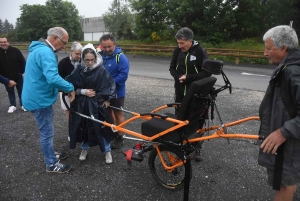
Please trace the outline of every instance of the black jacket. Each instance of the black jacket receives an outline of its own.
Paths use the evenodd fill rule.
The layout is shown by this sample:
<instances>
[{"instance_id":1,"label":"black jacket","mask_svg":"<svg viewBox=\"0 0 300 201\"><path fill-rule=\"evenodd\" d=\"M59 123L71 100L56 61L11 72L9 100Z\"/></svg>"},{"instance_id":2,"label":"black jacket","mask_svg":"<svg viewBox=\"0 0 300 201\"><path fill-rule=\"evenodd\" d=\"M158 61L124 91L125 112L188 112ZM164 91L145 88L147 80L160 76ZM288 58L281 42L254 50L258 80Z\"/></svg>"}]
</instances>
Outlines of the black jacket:
<instances>
[{"instance_id":1,"label":"black jacket","mask_svg":"<svg viewBox=\"0 0 300 201\"><path fill-rule=\"evenodd\" d=\"M67 76L71 74L74 69L74 67L72 63L71 64L70 56L63 58L58 64L58 71L60 76L65 79Z\"/></svg>"},{"instance_id":2,"label":"black jacket","mask_svg":"<svg viewBox=\"0 0 300 201\"><path fill-rule=\"evenodd\" d=\"M259 109L259 114L261 122L259 133L260 135L267 136L279 128L281 132L286 139L284 150L283 173L295 176L300 177L300 51L296 50L289 53L283 61L278 65L274 71L265 95ZM275 159L275 155L263 153L261 148L260 151L258 161L259 164L268 168L274 169Z\"/></svg>"},{"instance_id":3,"label":"black jacket","mask_svg":"<svg viewBox=\"0 0 300 201\"><path fill-rule=\"evenodd\" d=\"M7 50L0 48L0 75L1 75L11 80L17 81L19 76L20 76L24 73L25 69L25 65L26 63L25 59L20 50L14 47L10 46L9 46Z\"/></svg>"},{"instance_id":4,"label":"black jacket","mask_svg":"<svg viewBox=\"0 0 300 201\"><path fill-rule=\"evenodd\" d=\"M93 115L95 119L103 121L110 122L110 118L106 109L107 108L102 107L103 102L112 98L115 98L115 84L113 79L108 72L103 66L99 66L91 70L86 72L84 67L78 66L70 75L66 77L66 80L73 84L75 89L94 89L96 92L96 96L90 97L83 95L76 95L75 100L71 104L71 109L85 115L89 116ZM69 124L70 144L70 149L75 149L76 145L76 142L88 142L90 147L94 146L99 145L102 152L104 152L104 148L103 141L102 137L104 137L108 143L118 135L112 131L110 127L104 127L99 123L92 121L80 116L70 112Z\"/></svg>"},{"instance_id":5,"label":"black jacket","mask_svg":"<svg viewBox=\"0 0 300 201\"><path fill-rule=\"evenodd\" d=\"M197 41L193 41L193 45L191 47L188 51L189 52L182 52L178 47L174 50L170 65L170 69L169 70L175 81L174 85L176 94L178 94L182 96L184 96L189 87L192 82L198 80L211 76L212 75L204 71L201 70L203 61L206 57L206 55L205 55L202 47ZM178 78L185 74L186 74L186 80L184 83L180 83Z\"/></svg>"}]
</instances>

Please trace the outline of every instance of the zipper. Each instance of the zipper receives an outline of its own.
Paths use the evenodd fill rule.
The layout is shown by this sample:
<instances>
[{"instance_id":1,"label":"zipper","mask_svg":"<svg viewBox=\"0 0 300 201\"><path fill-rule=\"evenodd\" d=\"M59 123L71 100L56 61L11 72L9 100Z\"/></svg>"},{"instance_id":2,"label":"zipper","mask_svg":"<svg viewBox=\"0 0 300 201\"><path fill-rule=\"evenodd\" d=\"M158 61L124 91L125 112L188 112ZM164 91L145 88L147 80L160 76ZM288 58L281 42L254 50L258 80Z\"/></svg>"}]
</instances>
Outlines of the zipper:
<instances>
[{"instance_id":1,"label":"zipper","mask_svg":"<svg viewBox=\"0 0 300 201\"><path fill-rule=\"evenodd\" d=\"M188 73L187 65L187 61L189 54L189 52L188 52L185 58L185 62L186 72L186 77ZM186 94L186 86L185 84L184 93L184 97Z\"/></svg>"}]
</instances>

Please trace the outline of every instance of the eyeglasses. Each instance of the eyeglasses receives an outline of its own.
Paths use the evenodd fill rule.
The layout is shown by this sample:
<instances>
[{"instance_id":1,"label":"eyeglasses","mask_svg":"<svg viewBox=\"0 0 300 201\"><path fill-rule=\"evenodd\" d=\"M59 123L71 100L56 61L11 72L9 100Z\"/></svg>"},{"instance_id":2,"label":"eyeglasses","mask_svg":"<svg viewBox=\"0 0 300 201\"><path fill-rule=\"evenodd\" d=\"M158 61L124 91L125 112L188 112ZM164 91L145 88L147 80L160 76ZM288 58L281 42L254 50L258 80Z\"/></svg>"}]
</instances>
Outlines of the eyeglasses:
<instances>
[{"instance_id":1,"label":"eyeglasses","mask_svg":"<svg viewBox=\"0 0 300 201\"><path fill-rule=\"evenodd\" d=\"M59 37L57 36L58 39L65 45L67 45L68 42L64 41Z\"/></svg>"},{"instance_id":2,"label":"eyeglasses","mask_svg":"<svg viewBox=\"0 0 300 201\"><path fill-rule=\"evenodd\" d=\"M93 62L94 64L95 60L96 59L84 59L84 60L86 63Z\"/></svg>"},{"instance_id":3,"label":"eyeglasses","mask_svg":"<svg viewBox=\"0 0 300 201\"><path fill-rule=\"evenodd\" d=\"M71 52L77 56L81 56L81 53L77 53L73 51Z\"/></svg>"}]
</instances>

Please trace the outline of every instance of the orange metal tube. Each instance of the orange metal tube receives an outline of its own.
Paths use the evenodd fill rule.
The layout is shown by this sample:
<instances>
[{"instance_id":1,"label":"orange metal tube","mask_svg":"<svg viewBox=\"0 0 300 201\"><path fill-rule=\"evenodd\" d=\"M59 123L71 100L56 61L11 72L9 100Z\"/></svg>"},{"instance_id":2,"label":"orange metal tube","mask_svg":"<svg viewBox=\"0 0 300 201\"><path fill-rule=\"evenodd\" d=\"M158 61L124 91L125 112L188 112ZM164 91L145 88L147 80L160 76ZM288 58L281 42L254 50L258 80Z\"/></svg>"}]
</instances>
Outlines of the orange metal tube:
<instances>
[{"instance_id":1,"label":"orange metal tube","mask_svg":"<svg viewBox=\"0 0 300 201\"><path fill-rule=\"evenodd\" d=\"M180 160L181 161L171 166L169 166L166 164L164 159L163 158L159 148L157 144L156 144L154 145L157 151L157 153L163 166L165 170L170 171L174 170L174 169L183 165L183 162Z\"/></svg>"}]
</instances>

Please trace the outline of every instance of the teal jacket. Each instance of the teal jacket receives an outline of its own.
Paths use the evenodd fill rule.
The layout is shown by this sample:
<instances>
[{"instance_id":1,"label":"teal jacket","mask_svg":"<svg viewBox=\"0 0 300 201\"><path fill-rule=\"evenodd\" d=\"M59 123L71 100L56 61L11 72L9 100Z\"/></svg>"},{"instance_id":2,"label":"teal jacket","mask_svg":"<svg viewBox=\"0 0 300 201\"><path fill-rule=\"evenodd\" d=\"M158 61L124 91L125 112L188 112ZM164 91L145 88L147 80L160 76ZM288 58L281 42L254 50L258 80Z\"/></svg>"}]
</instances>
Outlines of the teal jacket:
<instances>
[{"instance_id":1,"label":"teal jacket","mask_svg":"<svg viewBox=\"0 0 300 201\"><path fill-rule=\"evenodd\" d=\"M57 57L53 51L51 47L49 47L45 40L41 39L38 41L34 41L30 44L29 49L29 53L26 64L25 71L23 88L22 95L22 102L25 109L30 111L42 108L45 108L50 106L56 102L59 89L65 92L70 92L74 90L74 88L72 84L66 81L58 74Z\"/></svg>"}]
</instances>

